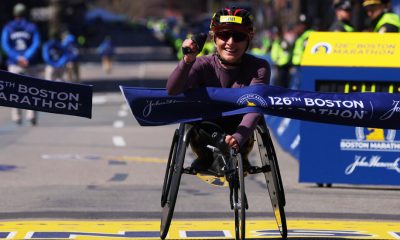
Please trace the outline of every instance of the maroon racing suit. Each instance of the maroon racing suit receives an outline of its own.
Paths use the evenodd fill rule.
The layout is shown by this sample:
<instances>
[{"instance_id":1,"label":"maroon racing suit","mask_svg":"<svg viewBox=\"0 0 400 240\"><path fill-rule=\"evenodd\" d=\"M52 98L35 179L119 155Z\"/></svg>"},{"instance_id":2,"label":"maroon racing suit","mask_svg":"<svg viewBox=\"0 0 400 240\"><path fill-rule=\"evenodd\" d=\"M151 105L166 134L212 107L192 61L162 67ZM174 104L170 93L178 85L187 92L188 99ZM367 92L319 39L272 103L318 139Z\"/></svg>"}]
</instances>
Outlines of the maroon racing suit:
<instances>
[{"instance_id":1,"label":"maroon racing suit","mask_svg":"<svg viewBox=\"0 0 400 240\"><path fill-rule=\"evenodd\" d=\"M193 63L188 64L181 60L168 79L166 86L167 91L171 95L179 94L191 88L204 87L239 88L257 84L269 84L271 69L267 61L248 54L244 54L240 65L227 69L222 66L218 56L213 55L197 57ZM225 132L232 135L238 142L240 149L252 134L260 117L259 113L248 113L246 114L210 120L223 127Z\"/></svg>"}]
</instances>

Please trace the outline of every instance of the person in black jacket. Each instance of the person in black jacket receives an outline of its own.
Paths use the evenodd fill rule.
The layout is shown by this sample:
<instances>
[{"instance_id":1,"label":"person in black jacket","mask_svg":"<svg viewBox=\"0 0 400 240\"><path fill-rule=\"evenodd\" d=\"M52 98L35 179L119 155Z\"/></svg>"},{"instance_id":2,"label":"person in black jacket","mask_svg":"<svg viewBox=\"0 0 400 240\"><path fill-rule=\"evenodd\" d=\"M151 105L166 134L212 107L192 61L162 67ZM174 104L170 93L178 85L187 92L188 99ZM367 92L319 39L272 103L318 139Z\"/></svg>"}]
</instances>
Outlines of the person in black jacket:
<instances>
[{"instance_id":1,"label":"person in black jacket","mask_svg":"<svg viewBox=\"0 0 400 240\"><path fill-rule=\"evenodd\" d=\"M335 20L331 26L329 30L329 31L338 32L353 32L355 28L351 25L350 20L351 22L351 17L352 5L351 0L335 0L333 4L334 10L335 8L335 13L336 17Z\"/></svg>"}]
</instances>

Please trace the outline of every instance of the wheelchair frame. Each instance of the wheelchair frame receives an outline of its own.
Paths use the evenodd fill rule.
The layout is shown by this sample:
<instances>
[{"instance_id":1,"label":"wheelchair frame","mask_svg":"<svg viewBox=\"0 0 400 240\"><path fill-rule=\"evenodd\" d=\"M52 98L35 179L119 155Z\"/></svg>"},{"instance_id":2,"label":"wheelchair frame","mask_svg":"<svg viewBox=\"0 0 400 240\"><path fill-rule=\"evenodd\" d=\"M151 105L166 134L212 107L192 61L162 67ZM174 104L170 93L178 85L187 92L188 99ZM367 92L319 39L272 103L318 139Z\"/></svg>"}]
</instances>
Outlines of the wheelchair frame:
<instances>
[{"instance_id":1,"label":"wheelchair frame","mask_svg":"<svg viewBox=\"0 0 400 240\"><path fill-rule=\"evenodd\" d=\"M182 174L197 174L189 169L183 169L186 151L189 144L191 131L194 126L189 123L180 124L179 129L176 129L173 137L167 164L162 191L161 201L162 213L160 229L160 239L166 239L172 219L179 189ZM251 167L248 171L249 174L265 173L264 174L274 214L278 228L283 239L287 239L287 228L284 207L286 203L283 185L276 155L272 140L265 122L264 118L261 118L256 128L255 133L261 160L261 167ZM235 215L235 239L245 239L245 211L248 207L245 191L244 176L242 159L240 154L231 154L227 162L233 163L231 170L231 175L227 175L230 189L230 203Z\"/></svg>"}]
</instances>

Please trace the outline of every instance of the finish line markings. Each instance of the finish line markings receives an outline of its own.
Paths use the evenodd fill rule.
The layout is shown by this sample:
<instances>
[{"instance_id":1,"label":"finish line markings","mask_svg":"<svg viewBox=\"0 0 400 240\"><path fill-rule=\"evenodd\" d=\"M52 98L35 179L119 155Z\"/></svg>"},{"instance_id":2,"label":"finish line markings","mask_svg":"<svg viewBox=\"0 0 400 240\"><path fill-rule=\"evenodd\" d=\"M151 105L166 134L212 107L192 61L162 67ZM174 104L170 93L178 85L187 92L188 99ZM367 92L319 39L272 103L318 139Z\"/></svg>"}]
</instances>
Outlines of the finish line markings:
<instances>
[{"instance_id":1,"label":"finish line markings","mask_svg":"<svg viewBox=\"0 0 400 240\"><path fill-rule=\"evenodd\" d=\"M6 221L0 222L0 239L115 239L159 239L159 233L160 221L154 221L53 221L49 220L41 221L38 220L34 221ZM316 239L321 238L375 239L400 239L400 222L345 221L329 220L293 220L288 222L288 238L299 237L303 238L307 237ZM234 236L234 224L232 220L211 220L207 221L191 220L173 220L168 234L167 239L203 239L207 238L230 239ZM275 220L248 220L246 226L246 238L279 238L280 234L277 228Z\"/></svg>"}]
</instances>

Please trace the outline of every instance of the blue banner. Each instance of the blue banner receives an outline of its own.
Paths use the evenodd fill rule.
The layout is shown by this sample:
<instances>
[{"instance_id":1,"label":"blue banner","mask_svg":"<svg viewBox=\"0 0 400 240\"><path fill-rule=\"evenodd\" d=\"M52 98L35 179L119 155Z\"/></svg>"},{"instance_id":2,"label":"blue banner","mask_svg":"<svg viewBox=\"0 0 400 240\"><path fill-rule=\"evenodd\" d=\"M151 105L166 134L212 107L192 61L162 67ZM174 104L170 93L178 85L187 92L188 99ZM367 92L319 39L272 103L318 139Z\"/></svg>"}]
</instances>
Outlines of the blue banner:
<instances>
[{"instance_id":1,"label":"blue banner","mask_svg":"<svg viewBox=\"0 0 400 240\"><path fill-rule=\"evenodd\" d=\"M0 106L3 106L33 110L53 113L91 118L92 112L92 97L93 93L92 86L44 80L22 75L15 74L4 71L0 71Z\"/></svg>"},{"instance_id":2,"label":"blue banner","mask_svg":"<svg viewBox=\"0 0 400 240\"><path fill-rule=\"evenodd\" d=\"M148 89L120 86L121 90L135 117L141 126L153 126L202 120L225 116L254 112L302 120L346 125L392 129L400 129L400 95L385 93L349 93L345 94L335 93L326 93L295 90L261 84L242 88L197 88L175 96L169 96L165 89Z\"/></svg>"}]
</instances>

